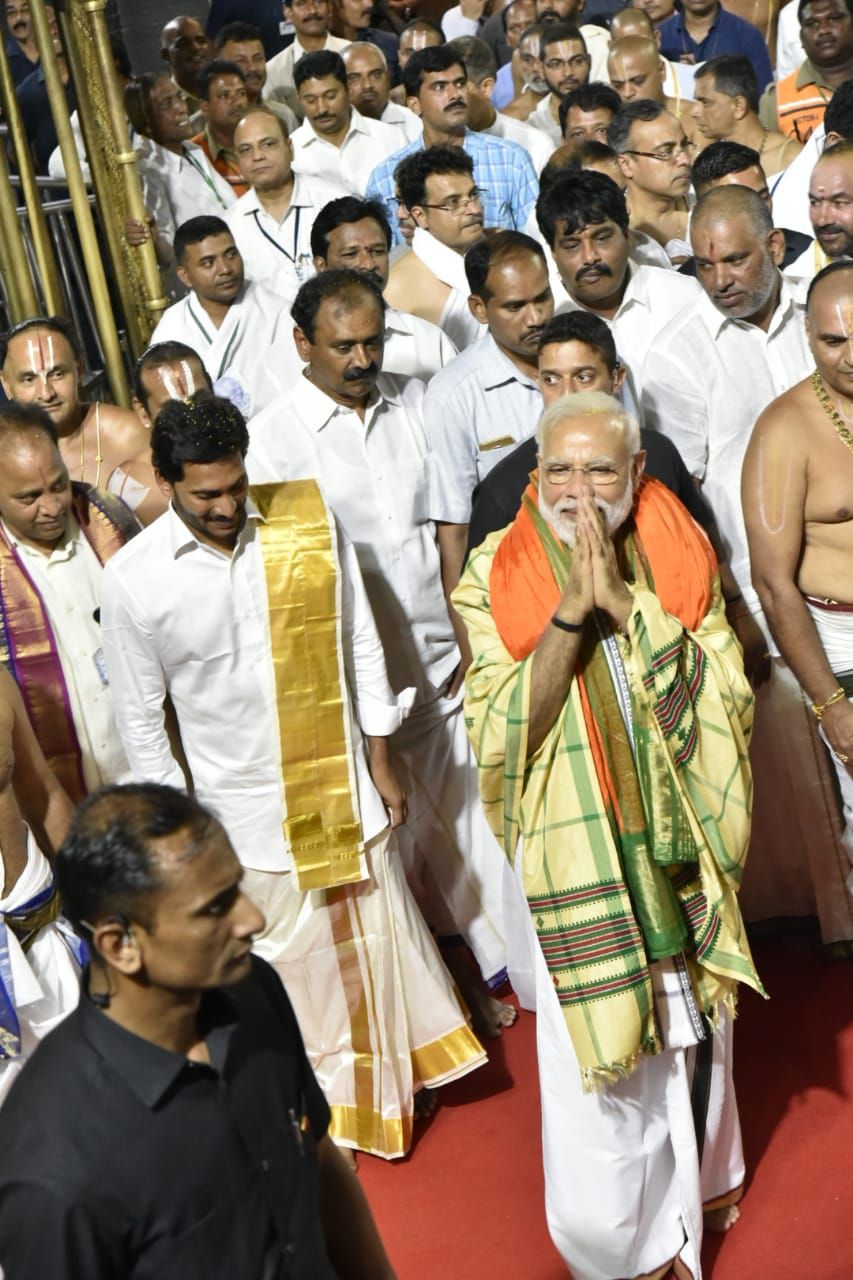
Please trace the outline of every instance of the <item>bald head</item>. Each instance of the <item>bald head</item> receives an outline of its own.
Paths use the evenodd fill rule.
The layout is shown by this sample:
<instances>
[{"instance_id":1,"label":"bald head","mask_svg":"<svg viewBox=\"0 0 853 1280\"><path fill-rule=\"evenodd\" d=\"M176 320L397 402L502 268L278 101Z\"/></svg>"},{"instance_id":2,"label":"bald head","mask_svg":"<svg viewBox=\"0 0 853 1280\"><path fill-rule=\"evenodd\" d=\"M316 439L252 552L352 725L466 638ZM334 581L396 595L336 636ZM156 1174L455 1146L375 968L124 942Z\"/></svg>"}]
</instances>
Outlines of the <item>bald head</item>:
<instances>
[{"instance_id":1,"label":"bald head","mask_svg":"<svg viewBox=\"0 0 853 1280\"><path fill-rule=\"evenodd\" d=\"M203 65L212 59L213 53L212 45L201 23L195 18L184 15L172 19L163 28L161 34L161 57L170 65L173 77L180 86L191 94L195 93L197 75Z\"/></svg>"},{"instance_id":2,"label":"bald head","mask_svg":"<svg viewBox=\"0 0 853 1280\"><path fill-rule=\"evenodd\" d=\"M721 186L708 191L696 205L690 227L691 240L695 257L697 279L712 303L727 319L745 321L767 331L778 300L781 281L779 270L786 249L783 232L773 228L771 214L761 197L753 190L738 186Z\"/></svg>"},{"instance_id":3,"label":"bald head","mask_svg":"<svg viewBox=\"0 0 853 1280\"><path fill-rule=\"evenodd\" d=\"M622 10L614 15L611 22L611 40L616 41L628 36L642 36L654 40L654 26L648 14L639 9L630 7Z\"/></svg>"},{"instance_id":4,"label":"bald head","mask_svg":"<svg viewBox=\"0 0 853 1280\"><path fill-rule=\"evenodd\" d=\"M347 83L351 104L364 116L374 119L380 119L388 103L391 87L391 82L386 58L382 50L376 46L363 41L356 41L342 51L347 77Z\"/></svg>"},{"instance_id":5,"label":"bald head","mask_svg":"<svg viewBox=\"0 0 853 1280\"><path fill-rule=\"evenodd\" d=\"M710 189L701 197L694 208L691 220L691 235L714 224L725 223L738 218L743 219L751 235L763 240L773 228L772 216L766 204L757 192L744 186L734 185L725 185Z\"/></svg>"},{"instance_id":6,"label":"bald head","mask_svg":"<svg viewBox=\"0 0 853 1280\"><path fill-rule=\"evenodd\" d=\"M630 35L612 42L608 56L608 71L612 85L624 102L647 99L662 103L666 100L663 90L665 71L658 49L653 39L639 35Z\"/></svg>"}]
</instances>

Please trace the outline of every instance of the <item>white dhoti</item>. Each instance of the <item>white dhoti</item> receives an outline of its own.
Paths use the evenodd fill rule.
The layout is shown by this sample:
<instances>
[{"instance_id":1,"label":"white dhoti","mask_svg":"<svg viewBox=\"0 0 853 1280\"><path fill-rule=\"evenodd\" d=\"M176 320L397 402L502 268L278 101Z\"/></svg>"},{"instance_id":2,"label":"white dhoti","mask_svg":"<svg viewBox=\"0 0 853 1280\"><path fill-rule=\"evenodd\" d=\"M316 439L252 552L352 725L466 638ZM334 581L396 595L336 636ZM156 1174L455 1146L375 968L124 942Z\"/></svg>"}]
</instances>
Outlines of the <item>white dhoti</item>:
<instances>
[{"instance_id":1,"label":"white dhoti","mask_svg":"<svg viewBox=\"0 0 853 1280\"><path fill-rule=\"evenodd\" d=\"M404 1155L411 1141L414 1091L455 1080L487 1061L485 1052L469 1028L442 960L409 890L394 839L387 832L367 846L368 881L328 891L298 892L293 874L245 870L243 888L265 914L267 924L254 949L277 970L293 1004L309 1058L330 1105L332 1116L330 1134L336 1143L390 1158Z\"/></svg>"},{"instance_id":2,"label":"white dhoti","mask_svg":"<svg viewBox=\"0 0 853 1280\"><path fill-rule=\"evenodd\" d=\"M853 606L821 602L806 597L805 601L810 613L831 669L848 690L853 683ZM853 824L853 779L848 769L831 749L821 728L821 735L828 748L841 794L845 826L841 839L847 862L841 872L847 892L846 904L848 917L853 913ZM853 929L844 936L853 939Z\"/></svg>"},{"instance_id":3,"label":"white dhoti","mask_svg":"<svg viewBox=\"0 0 853 1280\"><path fill-rule=\"evenodd\" d=\"M26 866L10 893L0 900L0 985L14 1010L19 1040L17 1046L11 1043L7 1025L0 1028L0 1104L41 1039L75 1008L79 999L81 945L67 923L60 918L41 928L25 951L5 916L24 912L51 887L53 874L49 863L28 832L28 858Z\"/></svg>"},{"instance_id":4,"label":"white dhoti","mask_svg":"<svg viewBox=\"0 0 853 1280\"><path fill-rule=\"evenodd\" d=\"M406 824L395 832L414 897L423 903L426 916L441 937L460 933L472 950L486 983L500 981L506 969L503 887L505 858L486 822L480 800L477 771L464 725L461 688L455 698L439 697L428 703L418 704L391 739L394 764L407 795L408 815Z\"/></svg>"},{"instance_id":5,"label":"white dhoti","mask_svg":"<svg viewBox=\"0 0 853 1280\"><path fill-rule=\"evenodd\" d=\"M537 986L537 1052L540 1078L547 1216L550 1236L576 1280L629 1280L674 1268L679 1280L700 1280L703 1211L737 1201L744 1181L744 1161L732 1077L732 1023L723 1011L716 1032L698 1045L672 961L653 965L656 1006L667 1048L657 1056L643 1056L633 1074L605 1091L584 1094L574 1049L549 972L531 925L530 931Z\"/></svg>"}]
</instances>

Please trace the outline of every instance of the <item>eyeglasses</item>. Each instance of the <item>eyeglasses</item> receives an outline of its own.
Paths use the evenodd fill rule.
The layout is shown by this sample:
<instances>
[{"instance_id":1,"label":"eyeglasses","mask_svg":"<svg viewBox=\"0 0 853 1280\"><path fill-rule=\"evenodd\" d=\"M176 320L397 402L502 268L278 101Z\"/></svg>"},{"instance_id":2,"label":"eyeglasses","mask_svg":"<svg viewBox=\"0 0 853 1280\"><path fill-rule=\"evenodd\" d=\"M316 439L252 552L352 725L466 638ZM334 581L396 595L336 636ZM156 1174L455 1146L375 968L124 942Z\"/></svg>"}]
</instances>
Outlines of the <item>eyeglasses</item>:
<instances>
[{"instance_id":1,"label":"eyeglasses","mask_svg":"<svg viewBox=\"0 0 853 1280\"><path fill-rule=\"evenodd\" d=\"M604 464L594 464L587 466L572 466L560 463L552 463L543 465L542 470L548 482L554 485L564 485L570 480L574 472L580 472L594 487L605 487L616 481L622 468Z\"/></svg>"},{"instance_id":2,"label":"eyeglasses","mask_svg":"<svg viewBox=\"0 0 853 1280\"><path fill-rule=\"evenodd\" d=\"M480 204L484 193L483 189L476 187L467 195L453 196L442 202L430 204L422 201L419 207L441 211L448 214L458 214L464 212L468 207Z\"/></svg>"},{"instance_id":3,"label":"eyeglasses","mask_svg":"<svg viewBox=\"0 0 853 1280\"><path fill-rule=\"evenodd\" d=\"M569 68L576 71L584 69L589 61L588 55L575 55L567 59L552 58L544 61L544 67L548 70L554 72L558 72L566 68Z\"/></svg>"},{"instance_id":4,"label":"eyeglasses","mask_svg":"<svg viewBox=\"0 0 853 1280\"><path fill-rule=\"evenodd\" d=\"M652 158L663 163L671 164L675 162L678 156L683 154L689 157L694 147L694 143L686 139L678 144L669 144L654 151L626 150L623 154Z\"/></svg>"}]
</instances>

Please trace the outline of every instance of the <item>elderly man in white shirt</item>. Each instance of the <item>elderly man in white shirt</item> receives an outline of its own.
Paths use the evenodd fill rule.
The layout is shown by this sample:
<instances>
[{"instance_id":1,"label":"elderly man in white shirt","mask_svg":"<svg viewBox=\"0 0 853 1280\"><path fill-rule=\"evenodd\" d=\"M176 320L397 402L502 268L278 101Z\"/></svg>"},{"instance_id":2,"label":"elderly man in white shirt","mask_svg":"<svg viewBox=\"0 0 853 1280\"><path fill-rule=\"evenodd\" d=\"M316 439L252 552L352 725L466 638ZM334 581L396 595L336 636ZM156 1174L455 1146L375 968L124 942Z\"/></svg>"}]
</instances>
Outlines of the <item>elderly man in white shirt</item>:
<instances>
[{"instance_id":1,"label":"elderly man in white shirt","mask_svg":"<svg viewBox=\"0 0 853 1280\"><path fill-rule=\"evenodd\" d=\"M645 425L662 431L673 441L706 497L716 521L725 595L729 603L729 618L744 648L746 669L758 687L751 751L755 781L753 840L743 899L749 918L789 913L781 888L793 863L819 865L822 843L838 818L827 798L833 793L820 776L825 764L810 743L808 717L797 681L779 657L754 589L740 496L740 474L755 420L772 401L807 375L813 364L805 333L805 285L787 281L777 270L784 254L784 234L775 229L763 199L750 189L733 185L712 189L697 203L690 226L701 296L657 335L643 372Z\"/></svg>"},{"instance_id":2,"label":"elderly man in white shirt","mask_svg":"<svg viewBox=\"0 0 853 1280\"><path fill-rule=\"evenodd\" d=\"M283 5L285 21L292 24L295 31L294 39L290 45L267 62L267 76L264 88L264 98L286 103L301 119L302 114L294 84L294 66L307 53L323 50L340 52L348 46L349 42L331 34L329 30L331 17L330 0L294 0Z\"/></svg>"},{"instance_id":3,"label":"elderly man in white shirt","mask_svg":"<svg viewBox=\"0 0 853 1280\"><path fill-rule=\"evenodd\" d=\"M198 352L216 390L230 399L247 414L258 411L266 405L265 382L261 375L269 363L284 374L288 367L298 367L292 341L290 317L286 301L262 285L245 280L242 258L227 224L219 218L199 217L182 224L176 235L174 249L180 280L190 291L186 297L165 311L151 337L151 344L179 340Z\"/></svg>"},{"instance_id":4,"label":"elderly man in white shirt","mask_svg":"<svg viewBox=\"0 0 853 1280\"><path fill-rule=\"evenodd\" d=\"M242 257L246 276L277 294L289 305L302 283L312 274L311 231L318 213L331 201L346 194L346 187L292 171L293 147L285 128L278 117L261 107L247 113L235 128L234 147L242 175L251 187L229 212L226 220Z\"/></svg>"},{"instance_id":5,"label":"elderly man in white shirt","mask_svg":"<svg viewBox=\"0 0 853 1280\"><path fill-rule=\"evenodd\" d=\"M243 887L263 911L267 922L255 948L282 974L310 1056L331 1106L333 1140L389 1158L404 1155L411 1140L415 1082L431 1085L462 1075L484 1061L483 1049L469 1031L449 979L404 880L390 829L404 820L405 798L388 760L387 738L401 723L412 693L394 698L353 549L334 521L315 481L263 488L250 503L245 465L248 432L235 406L205 394L164 406L151 433L155 469L172 506L130 553L117 559L104 588L103 619L105 658L120 701L120 728L136 778L184 787L185 781L167 734L163 703L170 696L196 793L220 818L245 869Z\"/></svg>"},{"instance_id":6,"label":"elderly man in white shirt","mask_svg":"<svg viewBox=\"0 0 853 1280\"><path fill-rule=\"evenodd\" d=\"M341 54L346 69L348 89L351 104L365 117L395 126L400 132L400 147L420 136L423 130L423 124L417 115L407 107L391 100L391 80L386 57L382 49L364 41L356 41L345 49Z\"/></svg>"},{"instance_id":7,"label":"elderly man in white shirt","mask_svg":"<svg viewBox=\"0 0 853 1280\"><path fill-rule=\"evenodd\" d=\"M416 688L415 708L390 744L409 799L409 820L398 834L411 880L424 896L428 917L441 936L462 935L472 948L486 982L500 978L506 961L501 922L503 869L478 800L476 773L463 727L460 655L442 588L438 550L430 512L428 451L422 418L423 384L411 379L401 391L395 378L381 373L385 307L378 284L367 274L331 268L302 287L293 307L296 343L308 367L295 387L250 424L249 476L256 483L319 475L333 511L353 541L385 651L392 689ZM483 1034L497 1034L512 1015L466 977L466 963L454 964L455 947L447 957Z\"/></svg>"},{"instance_id":8,"label":"elderly man in white shirt","mask_svg":"<svg viewBox=\"0 0 853 1280\"><path fill-rule=\"evenodd\" d=\"M0 408L0 632L5 662L19 683L41 750L74 802L101 785L127 781L130 776L115 721L113 693L106 675L101 648L100 595L104 561L138 531L137 521L117 498L84 485L72 485L57 443L56 427L44 408L11 402Z\"/></svg>"},{"instance_id":9,"label":"elderly man in white shirt","mask_svg":"<svg viewBox=\"0 0 853 1280\"><path fill-rule=\"evenodd\" d=\"M294 165L297 170L332 182L339 181L355 194L363 194L373 168L401 149L401 139L398 127L365 117L350 104L345 66L340 55L330 50L306 55L297 65L294 74L299 99L306 119L293 135Z\"/></svg>"},{"instance_id":10,"label":"elderly man in white shirt","mask_svg":"<svg viewBox=\"0 0 853 1280\"><path fill-rule=\"evenodd\" d=\"M611 325L619 355L628 375L623 393L626 404L639 410L643 364L657 334L680 309L696 299L701 292L695 280L673 271L632 261L628 214L624 195L610 177L592 170L569 174L548 185L537 202L537 218L541 232L552 253L567 298L557 303L557 311L585 309L604 318Z\"/></svg>"}]
</instances>

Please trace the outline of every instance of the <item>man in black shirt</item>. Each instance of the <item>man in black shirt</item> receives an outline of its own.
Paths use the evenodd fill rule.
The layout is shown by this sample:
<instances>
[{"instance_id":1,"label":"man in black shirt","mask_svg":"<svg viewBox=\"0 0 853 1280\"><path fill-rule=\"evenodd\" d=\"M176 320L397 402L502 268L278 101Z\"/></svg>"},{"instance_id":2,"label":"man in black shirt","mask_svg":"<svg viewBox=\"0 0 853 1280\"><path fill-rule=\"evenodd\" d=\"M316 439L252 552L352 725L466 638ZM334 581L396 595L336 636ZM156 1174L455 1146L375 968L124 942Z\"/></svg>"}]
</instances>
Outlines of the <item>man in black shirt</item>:
<instances>
[{"instance_id":1,"label":"man in black shirt","mask_svg":"<svg viewBox=\"0 0 853 1280\"><path fill-rule=\"evenodd\" d=\"M583 391L598 391L617 396L625 379L625 370L618 360L612 333L606 321L584 310L557 314L546 326L539 343L538 378L545 408L561 397ZM468 553L481 544L489 533L504 528L515 519L532 472L537 468L537 446L535 437L530 437L493 468L475 490L468 539ZM641 429L641 444L646 453L645 472L666 484L686 506L698 523L708 530L711 522L709 510L671 441L658 432Z\"/></svg>"},{"instance_id":2,"label":"man in black shirt","mask_svg":"<svg viewBox=\"0 0 853 1280\"><path fill-rule=\"evenodd\" d=\"M251 954L252 937L263 928L263 916L241 891L241 867L221 825L192 798L171 788L147 784L102 789L82 805L56 862L65 913L89 944L92 966L79 1008L45 1039L15 1084L0 1115L0 1266L9 1280L172 1280L219 1276L242 1280L394 1280L359 1183L327 1135L329 1110L306 1058L290 1002L273 970Z\"/></svg>"}]
</instances>

